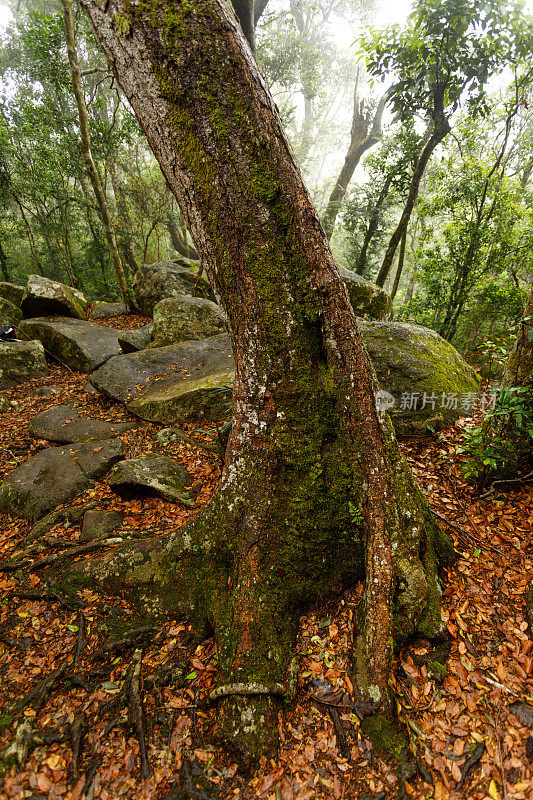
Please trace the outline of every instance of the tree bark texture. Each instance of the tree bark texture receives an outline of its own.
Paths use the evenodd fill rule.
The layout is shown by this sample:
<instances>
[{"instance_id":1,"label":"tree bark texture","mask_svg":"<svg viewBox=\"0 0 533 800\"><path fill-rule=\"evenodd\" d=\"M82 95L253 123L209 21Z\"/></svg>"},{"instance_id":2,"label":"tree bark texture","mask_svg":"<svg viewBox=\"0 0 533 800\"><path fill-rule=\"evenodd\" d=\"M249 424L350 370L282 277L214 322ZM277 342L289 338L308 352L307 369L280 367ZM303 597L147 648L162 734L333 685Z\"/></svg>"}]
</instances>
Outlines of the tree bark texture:
<instances>
[{"instance_id":1,"label":"tree bark texture","mask_svg":"<svg viewBox=\"0 0 533 800\"><path fill-rule=\"evenodd\" d=\"M91 144L87 111L81 83L81 74L77 57L71 9L70 0L61 0L62 5L67 51L73 88L77 106L80 128L80 150L97 202L105 233L107 243L120 291L126 306L131 309L132 305L116 240L113 223L106 197L97 168L92 157Z\"/></svg>"},{"instance_id":2,"label":"tree bark texture","mask_svg":"<svg viewBox=\"0 0 533 800\"><path fill-rule=\"evenodd\" d=\"M393 641L420 631L433 635L440 627L440 598L435 562L450 554L450 545L436 525L399 450L388 417L378 416L374 402L375 379L340 275L282 129L279 116L227 0L190 0L186 3L149 0L141 6L119 0L102 3L81 0L108 59L143 128L178 203L212 285L229 318L236 366L232 425L219 492L186 530L173 533L165 546L155 543L114 553L108 566L100 565L98 575L110 585L129 584L142 597L210 624L217 637L221 683L271 687L271 693L225 697L219 719L222 733L249 753L272 752L276 731L278 686L288 684L299 610L331 590L366 576L366 590L355 656L359 690L390 712L389 681Z\"/></svg>"}]
</instances>

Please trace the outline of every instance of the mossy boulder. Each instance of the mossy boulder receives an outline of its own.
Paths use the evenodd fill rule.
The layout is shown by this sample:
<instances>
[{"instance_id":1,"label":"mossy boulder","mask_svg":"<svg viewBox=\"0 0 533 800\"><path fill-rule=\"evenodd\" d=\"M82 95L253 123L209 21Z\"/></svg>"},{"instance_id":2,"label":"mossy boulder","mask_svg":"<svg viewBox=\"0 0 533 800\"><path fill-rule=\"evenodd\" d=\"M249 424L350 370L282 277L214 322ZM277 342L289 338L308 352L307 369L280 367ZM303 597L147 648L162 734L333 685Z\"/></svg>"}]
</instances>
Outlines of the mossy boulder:
<instances>
[{"instance_id":1,"label":"mossy boulder","mask_svg":"<svg viewBox=\"0 0 533 800\"><path fill-rule=\"evenodd\" d=\"M388 394L380 398L391 417L397 434L403 435L438 429L455 422L459 417L469 416L474 401L480 390L480 379L453 346L430 329L405 323L387 322L366 322L361 320L359 324L364 343L378 377L382 390Z\"/></svg>"},{"instance_id":2,"label":"mossy boulder","mask_svg":"<svg viewBox=\"0 0 533 800\"><path fill-rule=\"evenodd\" d=\"M123 353L130 353L144 350L150 343L152 338L153 322L134 330L128 331L123 331L119 332L118 341Z\"/></svg>"},{"instance_id":3,"label":"mossy boulder","mask_svg":"<svg viewBox=\"0 0 533 800\"><path fill-rule=\"evenodd\" d=\"M104 302L96 301L91 310L90 315L92 319L108 319L127 314L128 311L124 302Z\"/></svg>"},{"instance_id":4,"label":"mossy boulder","mask_svg":"<svg viewBox=\"0 0 533 800\"><path fill-rule=\"evenodd\" d=\"M25 287L8 282L0 282L0 298L3 298L18 307L20 307L25 291Z\"/></svg>"},{"instance_id":5,"label":"mossy boulder","mask_svg":"<svg viewBox=\"0 0 533 800\"><path fill-rule=\"evenodd\" d=\"M96 440L102 440L115 437L135 427L135 423L112 423L104 420L82 417L75 407L65 404L61 404L47 409L34 416L28 424L28 432L32 437L60 444L66 444Z\"/></svg>"},{"instance_id":6,"label":"mossy boulder","mask_svg":"<svg viewBox=\"0 0 533 800\"><path fill-rule=\"evenodd\" d=\"M0 326L17 326L22 318L22 312L20 308L4 298L0 296Z\"/></svg>"},{"instance_id":7,"label":"mossy boulder","mask_svg":"<svg viewBox=\"0 0 533 800\"><path fill-rule=\"evenodd\" d=\"M32 379L48 376L48 369L42 344L38 341L15 341L0 342L0 389L12 387Z\"/></svg>"},{"instance_id":8,"label":"mossy boulder","mask_svg":"<svg viewBox=\"0 0 533 800\"><path fill-rule=\"evenodd\" d=\"M184 341L202 339L226 332L226 316L217 304L205 299L184 295L180 297L166 298L155 305L153 312L153 327L151 347L160 347Z\"/></svg>"},{"instance_id":9,"label":"mossy boulder","mask_svg":"<svg viewBox=\"0 0 533 800\"><path fill-rule=\"evenodd\" d=\"M193 497L187 487L190 482L190 478L186 470L180 465L168 457L155 454L150 454L118 462L114 467L108 479L109 485L113 491L122 496L128 497L137 496L156 496L172 502L179 502L190 507L194 505Z\"/></svg>"},{"instance_id":10,"label":"mossy boulder","mask_svg":"<svg viewBox=\"0 0 533 800\"><path fill-rule=\"evenodd\" d=\"M178 379L163 379L154 384L140 396L126 405L129 412L144 420L166 425L191 422L217 421L231 414L232 389L235 373L231 370L211 373L202 377L182 376Z\"/></svg>"},{"instance_id":11,"label":"mossy boulder","mask_svg":"<svg viewBox=\"0 0 533 800\"><path fill-rule=\"evenodd\" d=\"M63 503L69 502L92 485L93 479L102 478L111 466L124 456L124 443L118 439L73 444L68 446L48 448L40 451L23 464L15 468L0 485L0 509L16 516L21 516L31 521L40 519Z\"/></svg>"},{"instance_id":12,"label":"mossy boulder","mask_svg":"<svg viewBox=\"0 0 533 800\"><path fill-rule=\"evenodd\" d=\"M106 538L117 532L122 526L124 518L121 512L101 510L88 510L85 514L83 520L82 528L79 539L79 543L81 544Z\"/></svg>"},{"instance_id":13,"label":"mossy boulder","mask_svg":"<svg viewBox=\"0 0 533 800\"><path fill-rule=\"evenodd\" d=\"M390 320L392 316L392 302L390 296L382 288L351 271L341 266L339 269L342 277L346 285L353 310L356 316L364 319L382 321Z\"/></svg>"},{"instance_id":14,"label":"mossy boulder","mask_svg":"<svg viewBox=\"0 0 533 800\"><path fill-rule=\"evenodd\" d=\"M169 386L188 380L202 380L214 375L233 373L234 365L230 341L228 335L218 335L202 340L193 340L163 347L151 348L139 352L115 356L92 374L90 380L94 387L104 394L128 405L152 391L158 392Z\"/></svg>"},{"instance_id":15,"label":"mossy boulder","mask_svg":"<svg viewBox=\"0 0 533 800\"><path fill-rule=\"evenodd\" d=\"M113 356L121 352L118 340L119 331L113 328L82 320L65 317L50 319L43 317L38 317L21 321L19 328L24 334L31 338L39 340L50 355L74 370L81 372L92 372Z\"/></svg>"},{"instance_id":16,"label":"mossy boulder","mask_svg":"<svg viewBox=\"0 0 533 800\"><path fill-rule=\"evenodd\" d=\"M21 307L25 317L36 317L52 315L60 315L84 320L87 316L87 309L89 302L81 292L74 288L38 275L29 275L27 285L21 303Z\"/></svg>"},{"instance_id":17,"label":"mossy boulder","mask_svg":"<svg viewBox=\"0 0 533 800\"><path fill-rule=\"evenodd\" d=\"M215 297L209 284L204 278L198 277L196 264L186 259L181 258L173 260L142 265L136 272L133 278L133 289L138 306L142 313L148 316L152 316L155 304L166 298L186 295L208 299L214 301Z\"/></svg>"}]
</instances>

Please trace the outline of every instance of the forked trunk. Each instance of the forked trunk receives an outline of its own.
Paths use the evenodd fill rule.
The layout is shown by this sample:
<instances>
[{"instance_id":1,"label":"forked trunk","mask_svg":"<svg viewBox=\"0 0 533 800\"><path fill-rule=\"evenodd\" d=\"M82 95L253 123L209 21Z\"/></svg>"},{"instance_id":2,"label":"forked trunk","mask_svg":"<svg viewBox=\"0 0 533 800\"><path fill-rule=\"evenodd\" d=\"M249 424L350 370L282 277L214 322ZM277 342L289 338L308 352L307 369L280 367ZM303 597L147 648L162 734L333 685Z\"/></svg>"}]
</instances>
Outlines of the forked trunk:
<instances>
[{"instance_id":1,"label":"forked trunk","mask_svg":"<svg viewBox=\"0 0 533 800\"><path fill-rule=\"evenodd\" d=\"M221 728L232 741L250 753L271 752L276 730L276 695L287 689L299 609L335 588L367 575L367 588L356 648L357 680L360 691L390 711L389 680L393 639L421 631L432 635L441 627L435 546L444 557L450 546L435 524L397 446L388 417L378 417L374 399L375 379L362 343L345 288L287 142L278 116L227 0L193 0L183 3L149 0L141 6L114 0L106 4L82 0L105 52L145 132L183 214L205 268L230 320L236 368L232 427L219 493L186 531L177 531L164 549L156 543L144 554L114 553L107 572L111 583L123 574L143 581L142 591L165 598L165 605L209 620L217 636L221 681L225 685Z\"/></svg>"}]
</instances>

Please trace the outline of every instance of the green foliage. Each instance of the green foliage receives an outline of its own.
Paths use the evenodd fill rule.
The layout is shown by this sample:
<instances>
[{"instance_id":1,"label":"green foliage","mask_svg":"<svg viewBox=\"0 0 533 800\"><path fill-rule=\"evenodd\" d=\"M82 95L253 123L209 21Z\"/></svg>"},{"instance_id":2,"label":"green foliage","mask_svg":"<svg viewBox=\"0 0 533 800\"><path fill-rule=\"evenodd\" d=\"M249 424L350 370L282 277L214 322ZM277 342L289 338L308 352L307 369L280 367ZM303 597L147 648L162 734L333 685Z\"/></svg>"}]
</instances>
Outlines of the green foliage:
<instances>
[{"instance_id":1,"label":"green foliage","mask_svg":"<svg viewBox=\"0 0 533 800\"><path fill-rule=\"evenodd\" d=\"M504 469L515 469L522 464L525 449L526 454L533 454L533 389L524 387L500 390L494 409L486 413L481 424L463 434L464 444L456 451L466 456L463 466L463 471L466 478L482 481Z\"/></svg>"},{"instance_id":2,"label":"green foliage","mask_svg":"<svg viewBox=\"0 0 533 800\"><path fill-rule=\"evenodd\" d=\"M363 51L367 56L367 66L371 75L378 78L392 77L393 84L389 92L389 101L393 108L397 120L406 121L419 114L427 118L432 116L437 96L441 97L446 117L456 111L466 95L469 109L472 114L485 114L488 108L485 86L491 75L502 70L505 64L515 65L529 59L533 34L532 22L522 14L522 3L493 0L416 0L413 11L405 28L395 25L382 30L370 30L363 42Z\"/></svg>"}]
</instances>

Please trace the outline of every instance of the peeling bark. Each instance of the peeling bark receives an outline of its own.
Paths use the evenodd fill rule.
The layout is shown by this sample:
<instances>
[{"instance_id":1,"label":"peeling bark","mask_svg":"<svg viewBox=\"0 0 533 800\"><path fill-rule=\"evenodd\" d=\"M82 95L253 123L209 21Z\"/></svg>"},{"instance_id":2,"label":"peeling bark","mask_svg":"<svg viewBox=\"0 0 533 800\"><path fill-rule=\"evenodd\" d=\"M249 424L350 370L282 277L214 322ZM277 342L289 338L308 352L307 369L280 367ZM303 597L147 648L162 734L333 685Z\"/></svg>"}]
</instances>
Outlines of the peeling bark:
<instances>
[{"instance_id":1,"label":"peeling bark","mask_svg":"<svg viewBox=\"0 0 533 800\"><path fill-rule=\"evenodd\" d=\"M227 0L193 0L186 4L147 2L141 7L119 0L105 4L82 0L106 55L145 132L179 206L212 285L229 318L236 366L232 424L219 493L185 530L173 533L163 546L158 542L127 547L90 569L109 586L127 587L148 605L184 613L202 625L207 621L217 637L221 684L288 685L299 611L318 597L367 574L365 613L359 628L358 686L365 697L380 696L385 711L391 712L388 682L392 644L420 630L431 636L441 627L437 563L450 555L450 545L434 521L398 447L388 417L377 415L374 399L376 380L362 342L345 288L283 132L279 117ZM220 734L249 756L272 752L276 742L277 700L274 695L226 695L219 718Z\"/></svg>"}]
</instances>

